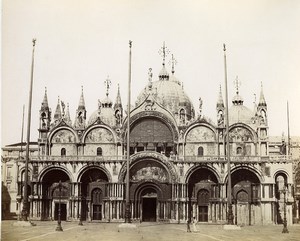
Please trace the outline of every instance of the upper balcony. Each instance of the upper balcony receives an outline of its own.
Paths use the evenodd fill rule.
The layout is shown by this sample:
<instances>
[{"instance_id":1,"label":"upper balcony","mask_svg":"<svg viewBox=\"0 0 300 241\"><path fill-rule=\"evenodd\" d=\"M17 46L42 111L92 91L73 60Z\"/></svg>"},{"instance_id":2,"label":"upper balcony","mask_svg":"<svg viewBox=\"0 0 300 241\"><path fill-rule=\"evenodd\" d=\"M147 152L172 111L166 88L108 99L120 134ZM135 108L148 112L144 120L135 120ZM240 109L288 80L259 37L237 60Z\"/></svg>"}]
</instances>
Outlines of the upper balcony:
<instances>
[{"instance_id":1,"label":"upper balcony","mask_svg":"<svg viewBox=\"0 0 300 241\"><path fill-rule=\"evenodd\" d=\"M123 155L117 156L88 156L84 155L72 156L55 156L39 155L29 157L31 162L122 162L127 160L127 156ZM230 156L230 162L233 163L283 163L292 162L291 156L283 155L276 156ZM167 157L171 162L178 163L182 163L186 162L191 163L199 163L203 162L208 163L227 163L227 158L223 156L189 156L171 155ZM16 160L25 161L25 156L23 155L20 156L17 155L13 156L2 156L2 160L5 161L12 160Z\"/></svg>"}]
</instances>

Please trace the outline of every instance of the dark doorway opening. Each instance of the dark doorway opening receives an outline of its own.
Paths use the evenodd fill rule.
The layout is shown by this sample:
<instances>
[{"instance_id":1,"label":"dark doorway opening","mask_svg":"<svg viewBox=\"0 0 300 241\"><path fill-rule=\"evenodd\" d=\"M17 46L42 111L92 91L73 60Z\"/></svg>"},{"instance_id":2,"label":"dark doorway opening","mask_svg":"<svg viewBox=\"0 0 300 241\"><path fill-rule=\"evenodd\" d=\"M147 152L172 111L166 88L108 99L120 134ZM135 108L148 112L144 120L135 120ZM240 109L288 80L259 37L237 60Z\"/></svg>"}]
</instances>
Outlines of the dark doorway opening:
<instances>
[{"instance_id":1,"label":"dark doorway opening","mask_svg":"<svg viewBox=\"0 0 300 241\"><path fill-rule=\"evenodd\" d=\"M142 221L151 222L156 222L156 206L157 198L143 198L143 214Z\"/></svg>"},{"instance_id":2,"label":"dark doorway opening","mask_svg":"<svg viewBox=\"0 0 300 241\"><path fill-rule=\"evenodd\" d=\"M199 206L199 222L208 222L208 206Z\"/></svg>"},{"instance_id":3,"label":"dark doorway opening","mask_svg":"<svg viewBox=\"0 0 300 241\"><path fill-rule=\"evenodd\" d=\"M66 204L62 203L61 204L61 213L60 211L61 215L61 221L66 221L67 219L67 213ZM58 213L59 207L59 203L55 203L55 209L54 216L54 220L58 220Z\"/></svg>"},{"instance_id":4,"label":"dark doorway opening","mask_svg":"<svg viewBox=\"0 0 300 241\"><path fill-rule=\"evenodd\" d=\"M93 220L102 220L102 205L93 205Z\"/></svg>"}]
</instances>

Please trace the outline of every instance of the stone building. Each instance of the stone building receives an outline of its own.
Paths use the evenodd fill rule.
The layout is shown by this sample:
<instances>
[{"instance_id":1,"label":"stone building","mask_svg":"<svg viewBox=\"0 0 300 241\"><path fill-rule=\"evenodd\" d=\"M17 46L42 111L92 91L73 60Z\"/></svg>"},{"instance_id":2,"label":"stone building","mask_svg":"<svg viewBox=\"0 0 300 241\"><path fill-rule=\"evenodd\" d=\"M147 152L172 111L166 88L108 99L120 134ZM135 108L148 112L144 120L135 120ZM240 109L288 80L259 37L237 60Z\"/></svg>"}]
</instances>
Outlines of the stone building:
<instances>
[{"instance_id":1,"label":"stone building","mask_svg":"<svg viewBox=\"0 0 300 241\"><path fill-rule=\"evenodd\" d=\"M172 223L186 222L188 218L195 217L198 222L215 223L225 223L227 219L227 187L228 169L224 151L226 146L225 109L221 89L216 104L216 124L202 115L202 100L200 100L197 116L193 106L181 83L175 76L174 68L168 73L164 63L157 79L153 80L150 71L148 82L139 95L130 114L130 191L131 217L133 221L173 222ZM58 100L53 117L49 107L46 90L39 114L39 137L36 144L32 145L29 167L29 184L30 218L34 220L56 220L58 213L58 203L61 198L61 216L63 220L78 220L112 222L123 222L125 213L125 191L127 132L127 116L124 111L119 88L115 102L111 101L107 87L106 97L98 103L98 108L88 117L82 90L74 121L70 119L69 106ZM292 206L294 202L292 190L293 184L293 162L284 154L270 154L270 143L268 129L268 110L262 89L256 107L250 109L244 105L237 85L236 92L229 110L229 136L231 160L232 195L234 223L240 225L269 224L282 223L284 201L283 188L287 188L286 202L288 223L292 223ZM11 212L19 213L22 207L22 197L24 182L24 158L19 154L21 145L3 147L2 164L3 180L9 191L11 200ZM61 193L58 187L61 180L62 186Z\"/></svg>"}]
</instances>

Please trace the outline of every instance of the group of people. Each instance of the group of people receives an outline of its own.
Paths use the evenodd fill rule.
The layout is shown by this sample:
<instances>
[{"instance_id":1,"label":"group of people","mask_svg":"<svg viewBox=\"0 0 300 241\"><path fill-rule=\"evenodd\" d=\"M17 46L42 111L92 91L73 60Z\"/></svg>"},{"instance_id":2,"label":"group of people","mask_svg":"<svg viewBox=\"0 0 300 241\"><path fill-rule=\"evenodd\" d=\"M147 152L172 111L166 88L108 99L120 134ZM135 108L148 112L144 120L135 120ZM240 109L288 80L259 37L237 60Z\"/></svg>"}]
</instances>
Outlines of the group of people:
<instances>
[{"instance_id":1,"label":"group of people","mask_svg":"<svg viewBox=\"0 0 300 241\"><path fill-rule=\"evenodd\" d=\"M196 220L194 216L193 219L193 220L188 219L187 224L187 232L193 232L198 232L198 230L196 226ZM192 231L191 230L191 223L192 225Z\"/></svg>"}]
</instances>

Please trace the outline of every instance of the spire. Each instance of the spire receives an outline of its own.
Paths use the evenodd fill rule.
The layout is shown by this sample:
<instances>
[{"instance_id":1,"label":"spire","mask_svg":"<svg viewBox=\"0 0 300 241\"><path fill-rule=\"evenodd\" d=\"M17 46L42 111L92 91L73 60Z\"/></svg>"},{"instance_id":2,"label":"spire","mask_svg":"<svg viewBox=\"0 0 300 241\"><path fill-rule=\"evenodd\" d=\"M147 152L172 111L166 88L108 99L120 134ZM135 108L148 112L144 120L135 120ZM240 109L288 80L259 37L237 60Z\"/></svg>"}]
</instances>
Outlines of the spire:
<instances>
[{"instance_id":1,"label":"spire","mask_svg":"<svg viewBox=\"0 0 300 241\"><path fill-rule=\"evenodd\" d=\"M85 104L83 92L83 86L81 86L82 90L79 102L78 109L85 110Z\"/></svg>"},{"instance_id":2,"label":"spire","mask_svg":"<svg viewBox=\"0 0 300 241\"><path fill-rule=\"evenodd\" d=\"M54 121L59 120L60 120L62 116L60 102L59 95L58 97L58 101L56 109L54 116Z\"/></svg>"},{"instance_id":3,"label":"spire","mask_svg":"<svg viewBox=\"0 0 300 241\"><path fill-rule=\"evenodd\" d=\"M224 103L222 95L221 85L220 83L219 94L217 104L217 108L220 107L220 108L224 108Z\"/></svg>"},{"instance_id":4,"label":"spire","mask_svg":"<svg viewBox=\"0 0 300 241\"><path fill-rule=\"evenodd\" d=\"M47 89L45 86L45 91L44 98L42 104L42 109L48 109L49 108L48 103L47 93Z\"/></svg>"},{"instance_id":5,"label":"spire","mask_svg":"<svg viewBox=\"0 0 300 241\"><path fill-rule=\"evenodd\" d=\"M118 86L118 90L116 100L114 105L114 109L121 108L122 108L122 103L121 99L120 90L119 83Z\"/></svg>"},{"instance_id":6,"label":"spire","mask_svg":"<svg viewBox=\"0 0 300 241\"><path fill-rule=\"evenodd\" d=\"M86 113L85 103L84 99L83 90L83 86L81 86L81 90L82 89L80 98L78 107L76 111L76 114L74 126L75 128L79 128L80 129L85 127Z\"/></svg>"},{"instance_id":7,"label":"spire","mask_svg":"<svg viewBox=\"0 0 300 241\"><path fill-rule=\"evenodd\" d=\"M65 116L64 118L66 123L70 125L71 125L72 122L71 121L69 109L69 103L67 103L67 106Z\"/></svg>"},{"instance_id":8,"label":"spire","mask_svg":"<svg viewBox=\"0 0 300 241\"><path fill-rule=\"evenodd\" d=\"M259 102L258 106L266 106L267 105L264 97L263 90L263 86L261 81L261 89Z\"/></svg>"}]
</instances>

